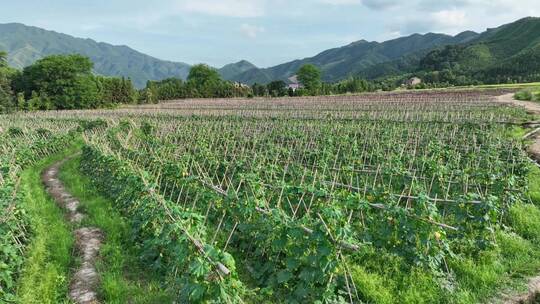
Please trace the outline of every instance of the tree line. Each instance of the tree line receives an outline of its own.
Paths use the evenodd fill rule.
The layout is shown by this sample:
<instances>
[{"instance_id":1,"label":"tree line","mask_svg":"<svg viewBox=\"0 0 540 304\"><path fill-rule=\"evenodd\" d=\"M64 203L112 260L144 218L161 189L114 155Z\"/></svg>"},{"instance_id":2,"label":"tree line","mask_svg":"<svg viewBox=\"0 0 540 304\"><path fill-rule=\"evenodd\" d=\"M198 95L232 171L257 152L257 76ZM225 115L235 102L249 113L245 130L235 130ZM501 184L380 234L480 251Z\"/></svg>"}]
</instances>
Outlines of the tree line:
<instances>
[{"instance_id":1,"label":"tree line","mask_svg":"<svg viewBox=\"0 0 540 304\"><path fill-rule=\"evenodd\" d=\"M325 83L321 81L322 74L319 68L311 64L307 64L301 67L297 73L297 77L301 85L298 89L290 87L284 80L276 80L266 84L255 83L251 87L244 84L227 81L222 80L217 70L208 66L203 64L192 66L192 68L186 81L176 78L171 78L160 81L149 81L142 93L145 97L145 101L149 103L155 103L159 100L169 100L189 98L215 98L248 97L272 97L322 95L327 95L353 93L357 93L382 89L381 86L357 77L352 77L336 83Z\"/></svg>"},{"instance_id":2,"label":"tree line","mask_svg":"<svg viewBox=\"0 0 540 304\"><path fill-rule=\"evenodd\" d=\"M290 96L323 95L366 92L381 89L381 85L358 78L352 77L336 83L325 83L321 81L321 71L316 66L308 64L301 67L297 75L301 87L293 88L280 79L267 84L255 84L251 86L239 83L223 80L216 69L203 64L193 66L186 80L171 78L159 81L148 81L145 88L137 90L129 78L119 77L106 77L93 74L93 62L87 57L80 55L54 55L45 57L26 67L22 71L8 67L6 52L0 52L0 113L19 111L82 109L109 108L122 104L156 103L162 100L168 100L188 98L276 97Z\"/></svg>"},{"instance_id":3,"label":"tree line","mask_svg":"<svg viewBox=\"0 0 540 304\"><path fill-rule=\"evenodd\" d=\"M134 87L130 79L123 78L98 76L93 74L93 64L89 58L79 55L55 55L46 57L25 68L21 71L10 68L7 64L7 54L3 51L0 55L0 112L46 110L89 109L111 107L123 103L136 103L138 99L138 92Z\"/></svg>"}]
</instances>

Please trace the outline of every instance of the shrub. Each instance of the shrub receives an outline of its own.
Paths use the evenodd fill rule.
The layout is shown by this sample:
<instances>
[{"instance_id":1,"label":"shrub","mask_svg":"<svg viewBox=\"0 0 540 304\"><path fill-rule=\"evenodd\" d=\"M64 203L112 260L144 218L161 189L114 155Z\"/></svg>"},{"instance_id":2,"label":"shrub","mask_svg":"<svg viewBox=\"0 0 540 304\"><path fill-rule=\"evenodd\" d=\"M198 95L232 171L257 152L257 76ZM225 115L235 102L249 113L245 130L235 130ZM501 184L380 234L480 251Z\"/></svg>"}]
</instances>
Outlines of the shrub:
<instances>
[{"instance_id":1,"label":"shrub","mask_svg":"<svg viewBox=\"0 0 540 304\"><path fill-rule=\"evenodd\" d=\"M531 92L527 90L523 90L518 92L514 95L514 97L515 99L525 101L531 101L533 97Z\"/></svg>"}]
</instances>

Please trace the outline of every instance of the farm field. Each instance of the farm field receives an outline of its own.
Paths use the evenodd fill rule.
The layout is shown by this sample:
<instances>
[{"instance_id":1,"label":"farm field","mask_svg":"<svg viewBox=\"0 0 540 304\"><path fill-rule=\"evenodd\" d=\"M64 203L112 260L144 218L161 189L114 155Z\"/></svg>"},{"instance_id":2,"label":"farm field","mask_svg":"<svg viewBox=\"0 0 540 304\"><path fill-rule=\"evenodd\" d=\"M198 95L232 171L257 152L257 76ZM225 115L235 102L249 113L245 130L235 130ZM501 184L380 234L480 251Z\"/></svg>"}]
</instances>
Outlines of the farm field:
<instances>
[{"instance_id":1,"label":"farm field","mask_svg":"<svg viewBox=\"0 0 540 304\"><path fill-rule=\"evenodd\" d=\"M536 134L523 139L536 115L496 97L514 92L510 89L417 91L357 95L262 99L192 99L107 110L19 113L0 117L0 302L14 303L28 295L33 283L47 289L35 303L66 303L76 258L59 263L48 276L32 272L29 265L39 268L51 264L51 257L29 264L39 233L36 222L41 212L32 208L22 176L48 159L52 162L74 154L76 160L59 169L68 188L75 175L80 187L112 210L126 235L116 248L116 255L131 257L116 275L138 283L139 290L118 286L115 292L104 288L110 281L102 280L96 296L104 303L113 303L113 294L123 294L121 303L416 303L440 303L517 302L519 294L526 294L526 280L540 274L540 171L526 152ZM152 279L134 281L130 268L144 269ZM140 291L162 289L162 295L142 297ZM68 231L89 223L66 223ZM43 285L54 277L62 279L48 287ZM107 264L96 269L105 278ZM105 233L103 244L107 246L109 233ZM93 208L84 208L91 218Z\"/></svg>"}]
</instances>

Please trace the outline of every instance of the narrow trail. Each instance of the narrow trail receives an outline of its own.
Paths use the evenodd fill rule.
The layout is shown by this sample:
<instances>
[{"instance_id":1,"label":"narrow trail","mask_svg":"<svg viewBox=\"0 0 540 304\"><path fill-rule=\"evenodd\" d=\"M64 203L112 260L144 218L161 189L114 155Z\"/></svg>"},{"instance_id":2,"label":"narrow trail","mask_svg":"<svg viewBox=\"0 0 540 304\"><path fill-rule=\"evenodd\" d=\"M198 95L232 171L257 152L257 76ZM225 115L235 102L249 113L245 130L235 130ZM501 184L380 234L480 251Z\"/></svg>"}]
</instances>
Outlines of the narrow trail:
<instances>
[{"instance_id":1,"label":"narrow trail","mask_svg":"<svg viewBox=\"0 0 540 304\"><path fill-rule=\"evenodd\" d=\"M508 94L497 97L497 101L503 103L509 104L513 106L524 108L527 112L533 114L540 115L540 103L531 102L527 101L520 101L514 99L514 94ZM540 164L540 130L536 129L535 132L528 134L527 138L532 140L534 142L529 146L528 151L532 158ZM538 128L540 125L540 121L535 121L528 123L528 127Z\"/></svg>"},{"instance_id":2,"label":"narrow trail","mask_svg":"<svg viewBox=\"0 0 540 304\"><path fill-rule=\"evenodd\" d=\"M95 268L95 264L102 242L104 238L103 233L100 229L89 227L83 227L74 231L76 243L76 247L81 259L81 264L74 274L69 287L69 296L72 301L78 304L95 304L99 303L97 294L97 290L99 283L99 276ZM85 215L78 211L79 201L68 192L58 177L59 169L68 159L66 159L54 164L45 170L42 176L42 180L46 187L48 192L54 199L58 205L66 210L66 215L68 219L72 224L76 225L80 224Z\"/></svg>"},{"instance_id":3,"label":"narrow trail","mask_svg":"<svg viewBox=\"0 0 540 304\"><path fill-rule=\"evenodd\" d=\"M530 278L528 282L528 292L524 294L512 296L506 296L503 301L504 304L531 304L538 303L538 298L540 294L540 276L535 276L537 277ZM533 160L540 164L540 122L534 121L527 124L530 127L535 128L535 130L525 136L526 139L530 139L534 142L528 147L528 152ZM498 102L509 104L516 107L524 108L530 114L540 115L540 104L534 102L514 100L514 94L507 94L497 97Z\"/></svg>"}]
</instances>

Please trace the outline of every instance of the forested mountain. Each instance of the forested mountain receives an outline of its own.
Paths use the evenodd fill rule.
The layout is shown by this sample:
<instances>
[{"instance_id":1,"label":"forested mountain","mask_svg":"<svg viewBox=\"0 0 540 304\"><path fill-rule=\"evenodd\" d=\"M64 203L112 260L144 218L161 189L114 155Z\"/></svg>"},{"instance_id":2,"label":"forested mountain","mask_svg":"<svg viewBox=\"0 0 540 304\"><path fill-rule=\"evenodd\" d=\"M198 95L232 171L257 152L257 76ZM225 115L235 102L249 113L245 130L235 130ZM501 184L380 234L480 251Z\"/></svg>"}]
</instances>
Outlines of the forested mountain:
<instances>
[{"instance_id":1,"label":"forested mountain","mask_svg":"<svg viewBox=\"0 0 540 304\"><path fill-rule=\"evenodd\" d=\"M172 77L186 78L190 68L187 64L160 60L136 51L126 46L116 46L105 43L99 43L93 40L77 38L67 35L21 24L11 23L9 24L0 24L0 51L8 51L8 61L11 67L21 68L27 66L48 55L57 54L67 54L78 53L89 57L94 63L94 69L96 73L108 76L123 76L131 78L135 85L143 88L147 80L159 80Z\"/></svg>"},{"instance_id":2,"label":"forested mountain","mask_svg":"<svg viewBox=\"0 0 540 304\"><path fill-rule=\"evenodd\" d=\"M226 65L220 69L218 71L223 78L226 79L232 80L239 75L246 72L254 69L258 69L256 66L249 62L245 60L243 60L236 63L234 63Z\"/></svg>"},{"instance_id":3,"label":"forested mountain","mask_svg":"<svg viewBox=\"0 0 540 304\"><path fill-rule=\"evenodd\" d=\"M455 36L440 34L429 33L424 35L416 34L406 37L399 38L380 43L363 40L352 43L346 46L325 51L313 57L297 60L266 69L250 70L231 78L240 82L251 83L257 82L264 83L277 79L286 79L295 74L300 67L305 64L313 64L321 68L323 73L323 79L326 81L337 81L351 75L355 75L378 64L388 62L413 54L425 54L434 48L446 45L453 45L468 42L478 37L479 34L468 31Z\"/></svg>"},{"instance_id":4,"label":"forested mountain","mask_svg":"<svg viewBox=\"0 0 540 304\"><path fill-rule=\"evenodd\" d=\"M540 18L529 17L497 28L488 30L469 43L445 47L432 51L419 61L417 71L425 73L426 78L440 78L432 80L446 81L459 84L459 82L468 83L475 81L494 83L514 81L522 82L540 80Z\"/></svg>"},{"instance_id":5,"label":"forested mountain","mask_svg":"<svg viewBox=\"0 0 540 304\"><path fill-rule=\"evenodd\" d=\"M427 82L457 84L540 81L540 18L528 17L499 27L487 30L480 34L468 31L453 37L445 35L429 33L424 35L417 34L380 43L376 42L359 41L344 47L328 50L313 57L294 61L265 69L253 69L236 76L235 80L248 83L266 83L275 79L286 79L295 73L302 64L310 63L320 67L323 73L323 79L327 81L336 81L352 76L370 79L396 77L417 74Z\"/></svg>"},{"instance_id":6,"label":"forested mountain","mask_svg":"<svg viewBox=\"0 0 540 304\"><path fill-rule=\"evenodd\" d=\"M306 64L313 64L321 69L324 81L338 81L351 76L356 76L369 79L377 79L393 77L405 77L416 73L428 82L447 82L453 84L463 84L475 82L496 82L540 80L540 19L529 17L500 27L488 30L480 34L468 30L455 36L430 33L422 35L416 34L379 43L361 40L342 47L327 50L313 57L293 61L268 68L259 68L245 60L225 66L218 70L223 79L250 84L257 83L265 84L275 80L285 80L296 73L300 67ZM109 76L123 76L131 78L136 86L141 87L149 80L160 80L173 77L185 79L191 67L187 64L160 60L138 52L125 46L116 46L87 39L76 38L66 35L20 24L0 24L0 51L7 51L10 66L20 68L26 66L47 55L54 54L79 53L89 57L95 64L94 69L96 73Z\"/></svg>"}]
</instances>

